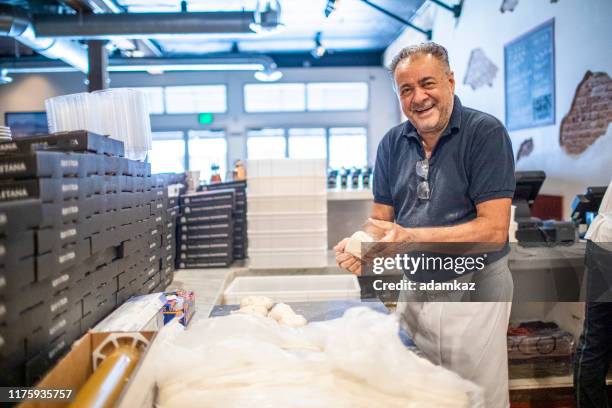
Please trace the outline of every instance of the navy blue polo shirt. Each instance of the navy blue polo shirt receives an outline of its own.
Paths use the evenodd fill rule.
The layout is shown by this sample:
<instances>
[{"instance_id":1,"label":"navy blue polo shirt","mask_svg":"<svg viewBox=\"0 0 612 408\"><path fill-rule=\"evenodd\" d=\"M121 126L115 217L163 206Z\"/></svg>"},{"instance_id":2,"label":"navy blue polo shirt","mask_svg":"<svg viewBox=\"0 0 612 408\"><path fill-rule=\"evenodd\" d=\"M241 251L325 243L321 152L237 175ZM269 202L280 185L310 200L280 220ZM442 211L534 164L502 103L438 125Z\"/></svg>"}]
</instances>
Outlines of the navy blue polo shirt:
<instances>
[{"instance_id":1,"label":"navy blue polo shirt","mask_svg":"<svg viewBox=\"0 0 612 408\"><path fill-rule=\"evenodd\" d=\"M391 129L383 138L378 147L374 173L373 193L375 203L393 206L395 214L395 222L404 227L425 227L450 226L468 222L476 218L476 205L489 200L501 198L512 198L515 190L514 159L510 138L503 124L491 115L463 106L456 95L449 123L440 138L429 160L430 165L428 179L430 190L430 200L419 199L417 195L417 183L422 180L416 173L416 163L426 157L420 138L414 126L407 121ZM508 253L508 244L496 258ZM489 255L489 262L495 260Z\"/></svg>"}]
</instances>

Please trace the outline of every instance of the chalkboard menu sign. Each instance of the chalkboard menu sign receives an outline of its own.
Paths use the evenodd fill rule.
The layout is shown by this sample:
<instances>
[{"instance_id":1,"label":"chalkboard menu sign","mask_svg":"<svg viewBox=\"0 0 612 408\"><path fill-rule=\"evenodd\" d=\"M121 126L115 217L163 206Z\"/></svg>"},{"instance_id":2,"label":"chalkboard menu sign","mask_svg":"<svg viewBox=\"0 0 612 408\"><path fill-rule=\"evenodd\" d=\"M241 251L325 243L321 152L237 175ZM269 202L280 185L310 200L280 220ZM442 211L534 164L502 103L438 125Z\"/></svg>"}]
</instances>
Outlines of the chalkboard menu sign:
<instances>
[{"instance_id":1,"label":"chalkboard menu sign","mask_svg":"<svg viewBox=\"0 0 612 408\"><path fill-rule=\"evenodd\" d=\"M555 70L554 47L554 18L509 43L504 47L505 79L505 119L508 130L516 130L547 125L555 123Z\"/></svg>"}]
</instances>

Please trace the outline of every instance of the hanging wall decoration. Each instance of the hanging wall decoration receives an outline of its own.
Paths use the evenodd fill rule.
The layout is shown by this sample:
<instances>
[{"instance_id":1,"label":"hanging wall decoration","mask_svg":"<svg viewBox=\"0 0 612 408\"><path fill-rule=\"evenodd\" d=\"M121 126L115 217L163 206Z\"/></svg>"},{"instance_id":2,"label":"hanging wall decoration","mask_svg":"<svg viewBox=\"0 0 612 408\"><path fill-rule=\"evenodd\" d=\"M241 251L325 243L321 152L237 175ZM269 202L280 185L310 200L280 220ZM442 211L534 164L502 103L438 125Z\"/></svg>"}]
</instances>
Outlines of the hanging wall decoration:
<instances>
[{"instance_id":1,"label":"hanging wall decoration","mask_svg":"<svg viewBox=\"0 0 612 408\"><path fill-rule=\"evenodd\" d=\"M513 12L519 1L520 0L503 0L501 5L500 8L500 12L503 13L507 11L512 12Z\"/></svg>"},{"instance_id":2,"label":"hanging wall decoration","mask_svg":"<svg viewBox=\"0 0 612 408\"><path fill-rule=\"evenodd\" d=\"M570 110L561 122L559 140L561 146L568 154L577 155L583 152L599 138L605 134L609 124L612 120L612 80L606 72L595 72L587 71L577 88Z\"/></svg>"},{"instance_id":3,"label":"hanging wall decoration","mask_svg":"<svg viewBox=\"0 0 612 408\"><path fill-rule=\"evenodd\" d=\"M533 151L534 147L533 139L531 138L530 138L523 141L520 146L517 153L517 157L516 161L518 162L521 158L529 156Z\"/></svg>"},{"instance_id":4,"label":"hanging wall decoration","mask_svg":"<svg viewBox=\"0 0 612 408\"><path fill-rule=\"evenodd\" d=\"M475 48L471 53L463 83L469 85L474 90L485 85L492 86L493 84L493 79L495 78L498 68L485 54L481 48Z\"/></svg>"}]
</instances>

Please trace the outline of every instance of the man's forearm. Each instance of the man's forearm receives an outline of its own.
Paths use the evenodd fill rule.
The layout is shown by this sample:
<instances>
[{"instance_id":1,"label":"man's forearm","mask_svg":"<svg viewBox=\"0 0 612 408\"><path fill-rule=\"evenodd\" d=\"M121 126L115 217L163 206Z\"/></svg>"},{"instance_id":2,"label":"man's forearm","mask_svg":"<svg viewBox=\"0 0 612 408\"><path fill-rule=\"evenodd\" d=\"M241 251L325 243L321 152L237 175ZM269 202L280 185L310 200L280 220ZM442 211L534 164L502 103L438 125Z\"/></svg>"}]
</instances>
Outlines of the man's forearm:
<instances>
[{"instance_id":1,"label":"man's forearm","mask_svg":"<svg viewBox=\"0 0 612 408\"><path fill-rule=\"evenodd\" d=\"M405 236L402 240L408 242L416 242L420 243L431 242L462 242L485 243L505 243L507 239L507 231L491 222L490 220L480 217L466 223L454 226L444 227L410 228L405 228Z\"/></svg>"}]
</instances>

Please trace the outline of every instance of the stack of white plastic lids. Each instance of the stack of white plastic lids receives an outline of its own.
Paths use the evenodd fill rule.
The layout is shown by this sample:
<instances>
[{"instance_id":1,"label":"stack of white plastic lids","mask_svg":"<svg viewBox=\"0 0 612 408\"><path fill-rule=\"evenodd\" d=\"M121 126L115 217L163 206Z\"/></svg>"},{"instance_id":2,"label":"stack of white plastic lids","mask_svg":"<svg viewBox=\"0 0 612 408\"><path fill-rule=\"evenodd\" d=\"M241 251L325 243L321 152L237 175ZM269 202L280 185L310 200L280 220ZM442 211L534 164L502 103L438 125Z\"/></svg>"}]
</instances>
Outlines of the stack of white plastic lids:
<instances>
[{"instance_id":1,"label":"stack of white plastic lids","mask_svg":"<svg viewBox=\"0 0 612 408\"><path fill-rule=\"evenodd\" d=\"M8 141L12 140L11 130L10 127L4 126L0 126L0 141Z\"/></svg>"},{"instance_id":2,"label":"stack of white plastic lids","mask_svg":"<svg viewBox=\"0 0 612 408\"><path fill-rule=\"evenodd\" d=\"M107 135L115 139L123 141L125 146L126 157L136 160L144 160L148 150L152 149L150 120L146 97L143 93L134 89L124 88L118 88L88 93L84 93L61 96L48 99L45 102L50 132L55 132L81 130L87 130L95 133Z\"/></svg>"},{"instance_id":3,"label":"stack of white plastic lids","mask_svg":"<svg viewBox=\"0 0 612 408\"><path fill-rule=\"evenodd\" d=\"M92 105L91 96L88 92L61 96L48 99L45 101L49 130L52 132L56 132L82 130L86 130L97 133L103 133L101 125L101 118L95 111Z\"/></svg>"},{"instance_id":4,"label":"stack of white plastic lids","mask_svg":"<svg viewBox=\"0 0 612 408\"><path fill-rule=\"evenodd\" d=\"M103 119L102 124L104 132L124 142L127 157L138 160L144 160L148 150L152 149L149 111L145 94L134 89L126 88L118 88L93 92L91 95L97 111Z\"/></svg>"}]
</instances>

